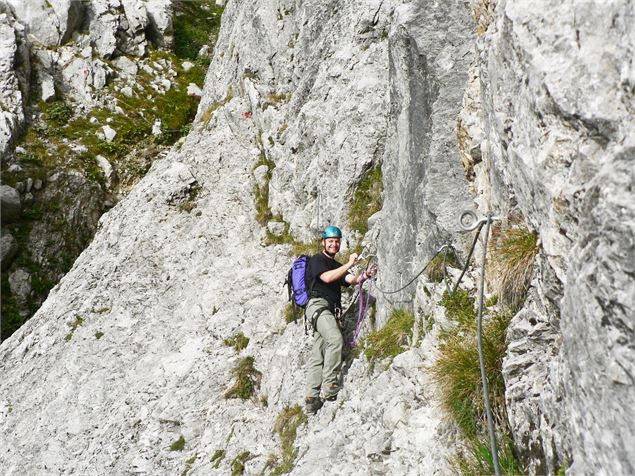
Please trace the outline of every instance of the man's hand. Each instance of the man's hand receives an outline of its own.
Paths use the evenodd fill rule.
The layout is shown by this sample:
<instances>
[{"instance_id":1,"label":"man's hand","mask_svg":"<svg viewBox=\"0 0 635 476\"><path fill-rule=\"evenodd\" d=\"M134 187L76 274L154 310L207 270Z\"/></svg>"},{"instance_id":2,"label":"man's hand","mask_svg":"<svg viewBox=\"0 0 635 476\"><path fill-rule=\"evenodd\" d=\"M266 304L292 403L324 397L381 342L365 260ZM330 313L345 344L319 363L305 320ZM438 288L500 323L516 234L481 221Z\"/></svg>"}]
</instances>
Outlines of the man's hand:
<instances>
[{"instance_id":1,"label":"man's hand","mask_svg":"<svg viewBox=\"0 0 635 476\"><path fill-rule=\"evenodd\" d=\"M368 267L368 268L366 272L367 276L371 278L375 276L377 272L377 263L376 265L375 263Z\"/></svg>"},{"instance_id":2,"label":"man's hand","mask_svg":"<svg viewBox=\"0 0 635 476\"><path fill-rule=\"evenodd\" d=\"M356 253L352 253L349 258L349 259L348 263L349 267L354 265L357 260L359 255Z\"/></svg>"}]
</instances>

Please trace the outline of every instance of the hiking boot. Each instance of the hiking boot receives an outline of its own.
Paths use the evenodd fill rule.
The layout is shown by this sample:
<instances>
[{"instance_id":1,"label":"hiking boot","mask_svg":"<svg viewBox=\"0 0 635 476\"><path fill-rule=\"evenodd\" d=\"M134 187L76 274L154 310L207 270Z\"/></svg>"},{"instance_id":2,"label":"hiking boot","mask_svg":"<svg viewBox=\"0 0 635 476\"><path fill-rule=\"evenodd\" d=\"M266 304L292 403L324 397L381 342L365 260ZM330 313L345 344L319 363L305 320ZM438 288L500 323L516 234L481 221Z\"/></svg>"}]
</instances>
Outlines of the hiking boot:
<instances>
[{"instance_id":1,"label":"hiking boot","mask_svg":"<svg viewBox=\"0 0 635 476\"><path fill-rule=\"evenodd\" d=\"M315 415L323 405L323 401L318 397L306 397L305 401L305 405L307 413Z\"/></svg>"},{"instance_id":2,"label":"hiking boot","mask_svg":"<svg viewBox=\"0 0 635 476\"><path fill-rule=\"evenodd\" d=\"M327 401L336 401L337 399L337 395L340 390L340 388L338 384L334 383L329 386L325 393L324 399Z\"/></svg>"}]
</instances>

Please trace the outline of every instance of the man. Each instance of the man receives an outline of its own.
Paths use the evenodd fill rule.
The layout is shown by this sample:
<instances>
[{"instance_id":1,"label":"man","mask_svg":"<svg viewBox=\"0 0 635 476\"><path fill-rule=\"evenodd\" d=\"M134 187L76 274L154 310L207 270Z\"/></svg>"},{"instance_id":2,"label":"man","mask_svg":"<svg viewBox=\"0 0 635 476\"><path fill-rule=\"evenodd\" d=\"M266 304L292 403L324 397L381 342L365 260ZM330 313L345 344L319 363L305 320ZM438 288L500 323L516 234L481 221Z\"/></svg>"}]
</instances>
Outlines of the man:
<instances>
[{"instance_id":1,"label":"man","mask_svg":"<svg viewBox=\"0 0 635 476\"><path fill-rule=\"evenodd\" d=\"M341 311L341 286L345 286L357 284L374 275L374 268L357 276L352 275L349 271L359 256L355 253L351 254L346 265L338 262L334 259L340 248L342 235L341 229L329 225L323 232L322 241L323 251L311 257L307 265L306 277L310 298L306 308L306 316L315 331L315 338L308 363L307 394L305 401L307 412L315 415L324 402L320 398L320 391L323 387L324 400L335 401L339 392L338 375L342 361L343 338L336 319Z\"/></svg>"}]
</instances>

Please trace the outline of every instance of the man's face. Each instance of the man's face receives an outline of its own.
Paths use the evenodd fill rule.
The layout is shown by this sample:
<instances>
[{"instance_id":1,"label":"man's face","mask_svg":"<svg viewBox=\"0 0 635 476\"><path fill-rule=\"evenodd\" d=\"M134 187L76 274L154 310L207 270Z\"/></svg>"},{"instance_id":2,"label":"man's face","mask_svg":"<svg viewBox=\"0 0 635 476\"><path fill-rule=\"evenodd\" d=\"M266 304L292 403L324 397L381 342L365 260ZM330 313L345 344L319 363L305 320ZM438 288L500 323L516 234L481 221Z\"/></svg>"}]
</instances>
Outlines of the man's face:
<instances>
[{"instance_id":1,"label":"man's face","mask_svg":"<svg viewBox=\"0 0 635 476\"><path fill-rule=\"evenodd\" d=\"M323 240L323 246L326 253L330 256L335 256L338 252L340 248L341 243L341 239L337 238L327 238Z\"/></svg>"}]
</instances>

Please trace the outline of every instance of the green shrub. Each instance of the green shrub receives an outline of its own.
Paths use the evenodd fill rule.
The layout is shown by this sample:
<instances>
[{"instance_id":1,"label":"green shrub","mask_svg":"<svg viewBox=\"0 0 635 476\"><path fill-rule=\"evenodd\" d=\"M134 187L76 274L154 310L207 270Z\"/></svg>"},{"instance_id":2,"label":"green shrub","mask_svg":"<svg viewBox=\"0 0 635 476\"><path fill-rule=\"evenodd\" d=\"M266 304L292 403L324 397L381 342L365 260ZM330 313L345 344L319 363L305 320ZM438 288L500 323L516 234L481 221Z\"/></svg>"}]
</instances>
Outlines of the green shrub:
<instances>
[{"instance_id":1,"label":"green shrub","mask_svg":"<svg viewBox=\"0 0 635 476\"><path fill-rule=\"evenodd\" d=\"M539 250L537 233L521 227L505 230L497 239L493 239L490 248L490 261L496 290L500 303L513 311L517 310L522 304L528 290L533 270L534 259Z\"/></svg>"},{"instance_id":2,"label":"green shrub","mask_svg":"<svg viewBox=\"0 0 635 476\"><path fill-rule=\"evenodd\" d=\"M231 398L238 398L246 400L252 397L255 393L259 386L262 375L254 366L254 358L249 356L240 360L232 372L236 382L225 392L224 397L228 399Z\"/></svg>"},{"instance_id":3,"label":"green shrub","mask_svg":"<svg viewBox=\"0 0 635 476\"><path fill-rule=\"evenodd\" d=\"M181 451L184 449L185 445L185 440L183 436L181 435L178 439L171 444L170 449L172 451Z\"/></svg>"},{"instance_id":4,"label":"green shrub","mask_svg":"<svg viewBox=\"0 0 635 476\"><path fill-rule=\"evenodd\" d=\"M363 235L368 231L368 218L375 213L382 209L382 194L383 188L381 167L378 165L371 169L358 185L351 201L348 216L351 229L356 230Z\"/></svg>"},{"instance_id":5,"label":"green shrub","mask_svg":"<svg viewBox=\"0 0 635 476\"><path fill-rule=\"evenodd\" d=\"M377 360L388 358L392 359L400 353L404 352L412 336L415 318L412 312L401 309L395 309L382 329L375 331L368 335L364 342L364 353L369 361L373 363Z\"/></svg>"},{"instance_id":6,"label":"green shrub","mask_svg":"<svg viewBox=\"0 0 635 476\"><path fill-rule=\"evenodd\" d=\"M274 426L274 432L278 434L280 438L281 448L281 463L278 458L274 456L269 458L266 467L270 467L273 469L269 476L276 476L288 473L293 469L298 453L295 443L298 428L308 422L307 417L299 405L284 407L276 419Z\"/></svg>"},{"instance_id":7,"label":"green shrub","mask_svg":"<svg viewBox=\"0 0 635 476\"><path fill-rule=\"evenodd\" d=\"M238 352L246 348L249 342L249 338L248 338L242 333L238 333L233 336L223 341L224 345L235 348L234 349Z\"/></svg>"}]
</instances>

